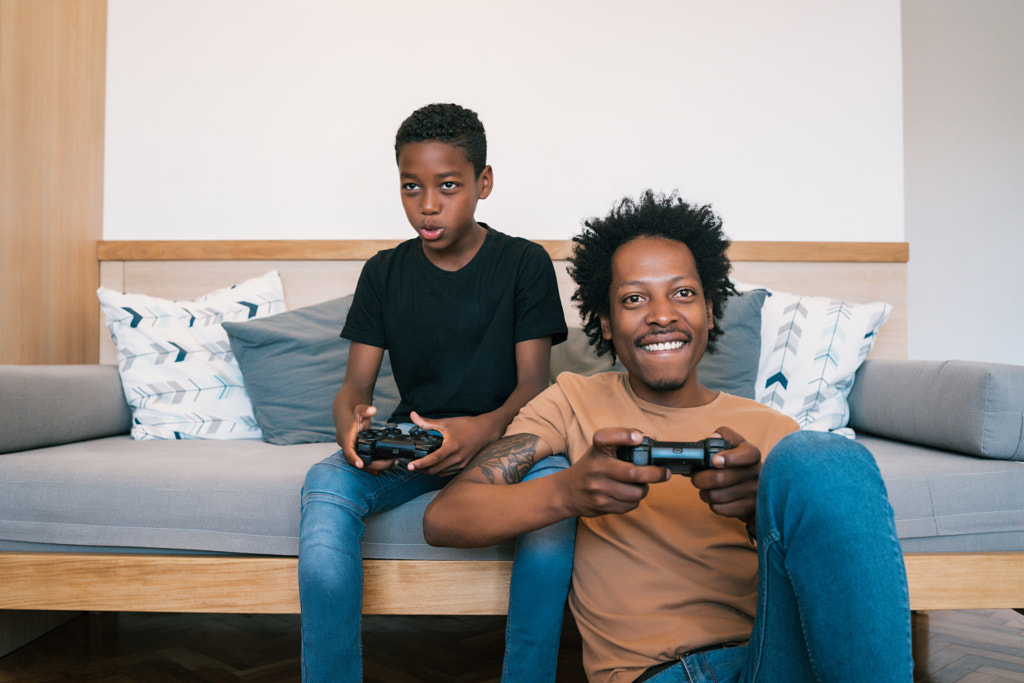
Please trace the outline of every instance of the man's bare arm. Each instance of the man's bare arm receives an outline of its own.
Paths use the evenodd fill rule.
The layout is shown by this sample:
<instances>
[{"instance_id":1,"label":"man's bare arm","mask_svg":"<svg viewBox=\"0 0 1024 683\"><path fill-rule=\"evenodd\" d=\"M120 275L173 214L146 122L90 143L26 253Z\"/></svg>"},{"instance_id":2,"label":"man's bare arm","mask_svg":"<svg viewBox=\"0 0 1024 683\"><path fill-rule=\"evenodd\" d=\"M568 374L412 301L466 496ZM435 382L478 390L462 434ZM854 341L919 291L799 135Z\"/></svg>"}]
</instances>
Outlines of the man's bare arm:
<instances>
[{"instance_id":1,"label":"man's bare arm","mask_svg":"<svg viewBox=\"0 0 1024 683\"><path fill-rule=\"evenodd\" d=\"M466 479L476 481L485 481L490 484L509 484L521 482L529 470L537 462L536 451L539 438L531 434L517 434L499 440L478 454L458 479Z\"/></svg>"},{"instance_id":2,"label":"man's bare arm","mask_svg":"<svg viewBox=\"0 0 1024 683\"><path fill-rule=\"evenodd\" d=\"M609 456L617 445L637 445L642 437L635 429L614 428L598 430L594 435L593 446L567 469L529 481L521 481L532 465L552 453L550 446L541 438L526 433L505 437L478 454L466 469L434 498L424 517L424 535L430 544L460 547L482 547L497 543L570 517L625 513L634 509L647 493L649 484L665 481L669 475L668 469L656 466L637 466Z\"/></svg>"},{"instance_id":3,"label":"man's bare arm","mask_svg":"<svg viewBox=\"0 0 1024 683\"><path fill-rule=\"evenodd\" d=\"M551 449L542 439L530 434L518 434L502 438L481 451L460 474L437 494L424 515L424 535L429 544L457 547L487 547L572 516L556 502L561 499L557 474L522 483L522 479L533 464L551 454Z\"/></svg>"}]
</instances>

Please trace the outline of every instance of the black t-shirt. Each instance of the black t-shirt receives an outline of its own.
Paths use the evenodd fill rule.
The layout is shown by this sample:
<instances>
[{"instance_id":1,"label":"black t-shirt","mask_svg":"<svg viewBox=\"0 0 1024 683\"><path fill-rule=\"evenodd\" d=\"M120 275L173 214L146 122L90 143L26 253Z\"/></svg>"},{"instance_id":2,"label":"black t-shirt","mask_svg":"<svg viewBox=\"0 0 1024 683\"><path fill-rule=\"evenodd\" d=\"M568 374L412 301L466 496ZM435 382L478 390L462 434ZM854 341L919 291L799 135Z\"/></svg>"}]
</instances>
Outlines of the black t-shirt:
<instances>
[{"instance_id":1,"label":"black t-shirt","mask_svg":"<svg viewBox=\"0 0 1024 683\"><path fill-rule=\"evenodd\" d=\"M525 239L509 236L487 227L484 243L471 261L458 271L451 272L435 267L427 258L417 237L371 257L363 267L341 336L352 341L387 349L402 401L391 417L392 422L408 421L412 409L427 419L482 414L499 408L517 386L515 343L551 335L553 345L565 340L567 332L552 261L543 248Z\"/></svg>"}]
</instances>

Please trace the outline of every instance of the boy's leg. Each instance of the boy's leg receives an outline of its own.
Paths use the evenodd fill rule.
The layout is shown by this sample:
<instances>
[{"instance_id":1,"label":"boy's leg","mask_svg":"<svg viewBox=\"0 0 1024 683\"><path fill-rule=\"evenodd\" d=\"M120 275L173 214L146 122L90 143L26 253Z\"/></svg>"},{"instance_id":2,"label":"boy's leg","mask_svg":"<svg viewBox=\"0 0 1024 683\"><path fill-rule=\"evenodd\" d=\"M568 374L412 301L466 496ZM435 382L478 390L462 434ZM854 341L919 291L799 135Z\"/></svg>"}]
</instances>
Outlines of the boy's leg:
<instances>
[{"instance_id":1,"label":"boy's leg","mask_svg":"<svg viewBox=\"0 0 1024 683\"><path fill-rule=\"evenodd\" d=\"M555 681L562 623L572 568L576 520L568 519L520 536L517 540L510 589L502 683L542 683ZM524 477L525 482L569 467L569 461L563 456L549 456L538 463Z\"/></svg>"},{"instance_id":2,"label":"boy's leg","mask_svg":"<svg viewBox=\"0 0 1024 683\"><path fill-rule=\"evenodd\" d=\"M760 477L757 507L757 528L760 566L758 609L750 644L747 671L749 681L776 681L911 682L912 668L909 600L904 563L885 487L871 453L854 441L833 434L799 431L784 438L767 457Z\"/></svg>"},{"instance_id":3,"label":"boy's leg","mask_svg":"<svg viewBox=\"0 0 1024 683\"><path fill-rule=\"evenodd\" d=\"M357 682L362 681L361 636L361 612L363 585L362 561L360 544L365 530L364 520L371 514L392 508L425 492L440 488L448 480L396 467L376 476L350 466L340 451L310 468L302 490L298 570L301 613L302 677L306 683L322 681Z\"/></svg>"}]
</instances>

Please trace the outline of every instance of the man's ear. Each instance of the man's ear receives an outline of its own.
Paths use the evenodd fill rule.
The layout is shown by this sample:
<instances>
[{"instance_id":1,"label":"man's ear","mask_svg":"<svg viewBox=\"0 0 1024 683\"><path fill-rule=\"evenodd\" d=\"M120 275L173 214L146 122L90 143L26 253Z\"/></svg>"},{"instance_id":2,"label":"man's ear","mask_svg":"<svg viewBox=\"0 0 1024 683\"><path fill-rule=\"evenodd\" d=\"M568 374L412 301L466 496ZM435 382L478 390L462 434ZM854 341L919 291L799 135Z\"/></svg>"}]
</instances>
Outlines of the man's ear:
<instances>
[{"instance_id":1,"label":"man's ear","mask_svg":"<svg viewBox=\"0 0 1024 683\"><path fill-rule=\"evenodd\" d=\"M603 339L610 341L612 337L611 332L609 317L607 315L599 314L599 318L601 329Z\"/></svg>"},{"instance_id":2,"label":"man's ear","mask_svg":"<svg viewBox=\"0 0 1024 683\"><path fill-rule=\"evenodd\" d=\"M708 328L709 330L714 328L714 324L713 307L710 301L706 303L707 308L707 312Z\"/></svg>"},{"instance_id":3,"label":"man's ear","mask_svg":"<svg viewBox=\"0 0 1024 683\"><path fill-rule=\"evenodd\" d=\"M478 199L484 199L488 197L492 190L494 180L492 167L488 164L481 172L477 179L477 183L479 188Z\"/></svg>"}]
</instances>

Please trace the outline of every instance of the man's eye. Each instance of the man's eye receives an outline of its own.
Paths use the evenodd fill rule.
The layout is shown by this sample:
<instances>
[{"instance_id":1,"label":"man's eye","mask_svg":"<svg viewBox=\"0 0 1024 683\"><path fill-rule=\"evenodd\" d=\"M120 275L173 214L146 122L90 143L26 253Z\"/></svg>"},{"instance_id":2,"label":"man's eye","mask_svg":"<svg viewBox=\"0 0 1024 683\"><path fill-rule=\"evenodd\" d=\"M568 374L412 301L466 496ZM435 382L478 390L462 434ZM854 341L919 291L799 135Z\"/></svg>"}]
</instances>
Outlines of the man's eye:
<instances>
[{"instance_id":1,"label":"man's eye","mask_svg":"<svg viewBox=\"0 0 1024 683\"><path fill-rule=\"evenodd\" d=\"M681 298L690 298L696 295L694 290L690 288L683 288L677 291L677 296Z\"/></svg>"},{"instance_id":2,"label":"man's eye","mask_svg":"<svg viewBox=\"0 0 1024 683\"><path fill-rule=\"evenodd\" d=\"M623 298L623 303L631 305L634 305L642 301L642 297L636 294L632 294L627 296Z\"/></svg>"}]
</instances>

